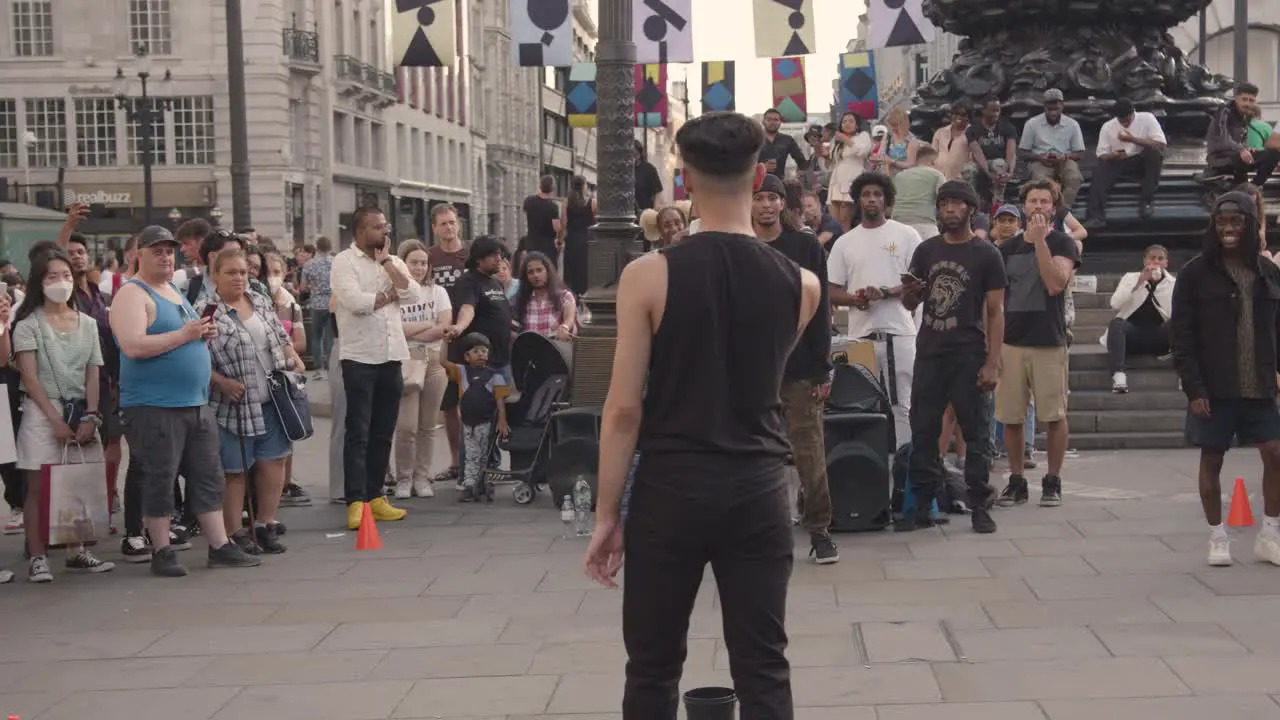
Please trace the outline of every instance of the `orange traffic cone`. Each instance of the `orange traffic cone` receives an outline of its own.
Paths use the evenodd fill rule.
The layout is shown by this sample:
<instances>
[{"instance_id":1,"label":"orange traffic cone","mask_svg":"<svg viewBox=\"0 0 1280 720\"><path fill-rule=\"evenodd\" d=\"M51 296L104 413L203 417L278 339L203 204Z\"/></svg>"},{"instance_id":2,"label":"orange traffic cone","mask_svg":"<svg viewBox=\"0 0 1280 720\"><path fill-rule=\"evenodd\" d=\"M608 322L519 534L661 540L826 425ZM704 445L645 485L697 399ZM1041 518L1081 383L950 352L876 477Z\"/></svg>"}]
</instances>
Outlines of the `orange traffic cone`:
<instances>
[{"instance_id":1,"label":"orange traffic cone","mask_svg":"<svg viewBox=\"0 0 1280 720\"><path fill-rule=\"evenodd\" d=\"M377 550L382 548L382 543L378 533L370 505L365 502L360 525L357 535L356 550Z\"/></svg>"},{"instance_id":2,"label":"orange traffic cone","mask_svg":"<svg viewBox=\"0 0 1280 720\"><path fill-rule=\"evenodd\" d=\"M1226 524L1231 527L1250 527L1255 524L1254 515L1251 508L1247 492L1242 478L1237 478L1234 488Z\"/></svg>"}]
</instances>

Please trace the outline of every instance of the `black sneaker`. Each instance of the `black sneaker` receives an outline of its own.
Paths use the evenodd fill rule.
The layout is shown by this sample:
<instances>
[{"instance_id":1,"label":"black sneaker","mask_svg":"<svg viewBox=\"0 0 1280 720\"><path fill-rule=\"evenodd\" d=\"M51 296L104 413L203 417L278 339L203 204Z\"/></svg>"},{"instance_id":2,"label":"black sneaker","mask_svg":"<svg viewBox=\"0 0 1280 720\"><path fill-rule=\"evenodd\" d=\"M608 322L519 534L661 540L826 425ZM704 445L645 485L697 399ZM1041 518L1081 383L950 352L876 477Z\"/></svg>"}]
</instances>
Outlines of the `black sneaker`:
<instances>
[{"instance_id":1,"label":"black sneaker","mask_svg":"<svg viewBox=\"0 0 1280 720\"><path fill-rule=\"evenodd\" d=\"M894 522L894 528L895 532L910 532L921 529L925 529L935 527L937 523L930 513L905 515Z\"/></svg>"},{"instance_id":2,"label":"black sneaker","mask_svg":"<svg viewBox=\"0 0 1280 720\"><path fill-rule=\"evenodd\" d=\"M289 482L282 493L280 506L303 506L310 505L312 501L308 494L295 482Z\"/></svg>"},{"instance_id":3,"label":"black sneaker","mask_svg":"<svg viewBox=\"0 0 1280 720\"><path fill-rule=\"evenodd\" d=\"M250 555L255 555L259 554L259 549L253 538L246 529L241 529L230 536L231 542L237 546L243 553Z\"/></svg>"},{"instance_id":4,"label":"black sneaker","mask_svg":"<svg viewBox=\"0 0 1280 720\"><path fill-rule=\"evenodd\" d=\"M811 533L811 546L810 555L817 564L833 564L839 562L839 557L838 548L828 533Z\"/></svg>"},{"instance_id":5,"label":"black sneaker","mask_svg":"<svg viewBox=\"0 0 1280 720\"><path fill-rule=\"evenodd\" d=\"M166 547L157 550L152 554L150 562L150 570L152 575L160 577L183 577L188 574L188 570L178 562L176 554L172 548Z\"/></svg>"},{"instance_id":6,"label":"black sneaker","mask_svg":"<svg viewBox=\"0 0 1280 720\"><path fill-rule=\"evenodd\" d=\"M261 559L247 554L234 542L229 542L219 548L209 548L207 563L209 568L230 567L255 567L261 565Z\"/></svg>"},{"instance_id":7,"label":"black sneaker","mask_svg":"<svg viewBox=\"0 0 1280 720\"><path fill-rule=\"evenodd\" d=\"M971 517L972 527L975 532L981 534L988 534L993 533L997 530L997 525L986 508L977 507L972 510Z\"/></svg>"},{"instance_id":8,"label":"black sneaker","mask_svg":"<svg viewBox=\"0 0 1280 720\"><path fill-rule=\"evenodd\" d=\"M286 535L287 531L286 527L282 522L277 521L270 524L270 527L272 527L278 536L282 536Z\"/></svg>"},{"instance_id":9,"label":"black sneaker","mask_svg":"<svg viewBox=\"0 0 1280 720\"><path fill-rule=\"evenodd\" d=\"M1018 475L1011 475L1008 483L1001 493L996 503L1002 507L1010 507L1017 505L1025 504L1029 498L1029 490L1027 481L1024 476Z\"/></svg>"},{"instance_id":10,"label":"black sneaker","mask_svg":"<svg viewBox=\"0 0 1280 720\"><path fill-rule=\"evenodd\" d=\"M1062 503L1061 477L1053 475L1046 475L1042 481L1042 492L1039 505L1043 507L1059 507Z\"/></svg>"},{"instance_id":11,"label":"black sneaker","mask_svg":"<svg viewBox=\"0 0 1280 720\"><path fill-rule=\"evenodd\" d=\"M1038 466L1034 459L1034 451L1030 448L1026 448L1024 455L1024 464L1023 462L1024 469L1034 469Z\"/></svg>"},{"instance_id":12,"label":"black sneaker","mask_svg":"<svg viewBox=\"0 0 1280 720\"><path fill-rule=\"evenodd\" d=\"M253 530L258 546L263 554L280 554L286 552L287 548L279 541L277 533L273 525L258 526Z\"/></svg>"},{"instance_id":13,"label":"black sneaker","mask_svg":"<svg viewBox=\"0 0 1280 720\"><path fill-rule=\"evenodd\" d=\"M152 557L152 552L146 540L143 536L124 537L121 542L121 555L126 562L135 563L142 563L151 561Z\"/></svg>"},{"instance_id":14,"label":"black sneaker","mask_svg":"<svg viewBox=\"0 0 1280 720\"><path fill-rule=\"evenodd\" d=\"M189 535L184 527L179 525L171 525L169 533L169 546L175 551L182 551L189 550L192 546ZM144 538L149 546L151 544L148 530L144 530Z\"/></svg>"}]
</instances>

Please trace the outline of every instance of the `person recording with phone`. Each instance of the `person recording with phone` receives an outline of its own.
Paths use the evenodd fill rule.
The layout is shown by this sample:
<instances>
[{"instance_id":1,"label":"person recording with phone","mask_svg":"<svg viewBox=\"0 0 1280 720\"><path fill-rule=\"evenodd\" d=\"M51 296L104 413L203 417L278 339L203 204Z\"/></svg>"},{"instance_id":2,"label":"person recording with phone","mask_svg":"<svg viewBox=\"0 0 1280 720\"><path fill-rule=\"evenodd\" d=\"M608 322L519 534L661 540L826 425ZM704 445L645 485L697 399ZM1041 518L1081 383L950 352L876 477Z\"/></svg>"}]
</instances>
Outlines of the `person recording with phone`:
<instances>
[{"instance_id":1,"label":"person recording with phone","mask_svg":"<svg viewBox=\"0 0 1280 720\"><path fill-rule=\"evenodd\" d=\"M1102 125L1096 150L1098 161L1093 171L1086 222L1086 227L1101 227L1106 225L1105 203L1110 191L1122 176L1136 176L1140 181L1139 214L1143 220L1150 219L1154 214L1154 200L1162 170L1167 139L1158 119L1151 112L1137 112L1132 102L1126 98L1118 99L1112 109L1112 118Z\"/></svg>"}]
</instances>

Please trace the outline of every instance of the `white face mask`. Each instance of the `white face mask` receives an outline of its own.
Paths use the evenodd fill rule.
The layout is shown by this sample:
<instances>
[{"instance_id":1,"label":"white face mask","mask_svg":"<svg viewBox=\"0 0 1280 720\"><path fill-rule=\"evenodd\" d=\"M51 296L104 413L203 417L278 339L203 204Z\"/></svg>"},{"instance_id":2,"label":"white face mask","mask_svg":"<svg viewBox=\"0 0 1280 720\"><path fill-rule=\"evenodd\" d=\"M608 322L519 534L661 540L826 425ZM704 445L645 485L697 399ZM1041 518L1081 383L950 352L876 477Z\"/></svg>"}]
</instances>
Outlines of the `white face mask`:
<instances>
[{"instance_id":1,"label":"white face mask","mask_svg":"<svg viewBox=\"0 0 1280 720\"><path fill-rule=\"evenodd\" d=\"M284 278L281 276L270 276L267 280L268 287L274 292L282 288Z\"/></svg>"},{"instance_id":2,"label":"white face mask","mask_svg":"<svg viewBox=\"0 0 1280 720\"><path fill-rule=\"evenodd\" d=\"M56 303L65 303L71 298L73 291L73 284L69 281L62 281L45 285L43 288L46 298Z\"/></svg>"}]
</instances>

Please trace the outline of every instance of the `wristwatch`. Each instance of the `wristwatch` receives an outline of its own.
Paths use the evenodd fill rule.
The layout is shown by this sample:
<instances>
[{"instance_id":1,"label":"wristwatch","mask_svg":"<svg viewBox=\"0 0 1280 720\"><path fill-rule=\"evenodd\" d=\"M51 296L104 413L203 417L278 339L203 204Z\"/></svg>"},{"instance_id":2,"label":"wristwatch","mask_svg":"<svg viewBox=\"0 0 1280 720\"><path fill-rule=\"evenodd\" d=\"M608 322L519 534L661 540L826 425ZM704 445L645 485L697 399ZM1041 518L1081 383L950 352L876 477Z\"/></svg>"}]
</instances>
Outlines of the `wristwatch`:
<instances>
[{"instance_id":1,"label":"wristwatch","mask_svg":"<svg viewBox=\"0 0 1280 720\"><path fill-rule=\"evenodd\" d=\"M878 288L878 289L882 296L882 297L887 298L892 297L891 288L886 286L882 286Z\"/></svg>"}]
</instances>

